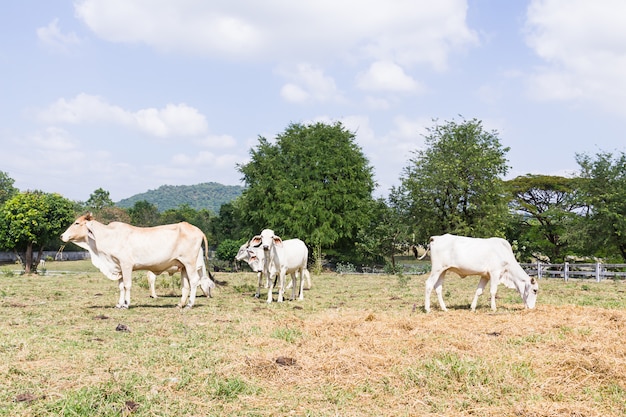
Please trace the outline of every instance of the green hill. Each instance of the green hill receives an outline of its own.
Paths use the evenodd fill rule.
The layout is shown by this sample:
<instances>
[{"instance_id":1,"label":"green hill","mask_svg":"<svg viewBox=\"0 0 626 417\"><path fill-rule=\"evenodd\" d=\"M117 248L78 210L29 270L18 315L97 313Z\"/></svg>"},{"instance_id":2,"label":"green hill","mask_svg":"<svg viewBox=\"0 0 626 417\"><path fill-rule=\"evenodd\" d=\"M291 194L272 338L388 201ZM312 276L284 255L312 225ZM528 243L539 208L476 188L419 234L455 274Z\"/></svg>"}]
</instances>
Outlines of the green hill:
<instances>
[{"instance_id":1,"label":"green hill","mask_svg":"<svg viewBox=\"0 0 626 417\"><path fill-rule=\"evenodd\" d=\"M144 200L156 206L160 212L170 209L178 208L181 205L186 204L195 210L208 209L217 215L222 204L228 203L240 196L244 188L241 186L229 186L211 182L187 186L183 185L176 186L164 185L155 190L148 190L147 192L135 195L117 202L116 205L123 208L128 208L133 207L135 203Z\"/></svg>"}]
</instances>

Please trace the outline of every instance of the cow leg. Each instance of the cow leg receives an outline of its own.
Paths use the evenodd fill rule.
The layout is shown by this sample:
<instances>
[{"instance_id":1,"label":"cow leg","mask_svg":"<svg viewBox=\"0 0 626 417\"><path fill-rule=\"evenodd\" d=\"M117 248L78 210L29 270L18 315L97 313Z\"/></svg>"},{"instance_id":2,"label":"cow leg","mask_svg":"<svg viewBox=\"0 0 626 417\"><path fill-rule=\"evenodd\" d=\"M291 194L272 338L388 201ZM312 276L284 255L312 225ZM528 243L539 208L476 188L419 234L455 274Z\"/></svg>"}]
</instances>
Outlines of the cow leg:
<instances>
[{"instance_id":1,"label":"cow leg","mask_svg":"<svg viewBox=\"0 0 626 417\"><path fill-rule=\"evenodd\" d=\"M304 300L304 280L307 275L308 277L308 270L306 269L302 269L300 273L300 291L298 299L301 301Z\"/></svg>"},{"instance_id":2,"label":"cow leg","mask_svg":"<svg viewBox=\"0 0 626 417\"><path fill-rule=\"evenodd\" d=\"M268 277L268 289L267 304L272 303L273 299L273 294L274 282L270 279L269 278L269 274L267 274L263 273Z\"/></svg>"},{"instance_id":3,"label":"cow leg","mask_svg":"<svg viewBox=\"0 0 626 417\"><path fill-rule=\"evenodd\" d=\"M442 293L442 286L445 275L445 271L438 270L436 271L432 271L429 277L426 281L425 286L425 302L424 306L426 313L430 312L430 298L433 288L436 291L440 307L444 311L448 310L447 309L443 300Z\"/></svg>"},{"instance_id":4,"label":"cow leg","mask_svg":"<svg viewBox=\"0 0 626 417\"><path fill-rule=\"evenodd\" d=\"M182 286L181 290L182 294L181 295L181 299L177 306L177 307L182 308L184 307L187 301L190 294L190 285L189 278L187 273L186 268L182 268L181 271L181 282Z\"/></svg>"},{"instance_id":5,"label":"cow leg","mask_svg":"<svg viewBox=\"0 0 626 417\"><path fill-rule=\"evenodd\" d=\"M278 295L277 302L283 302L284 300L284 289L285 283L286 271L282 269L279 275L279 284L278 282L279 287L279 291Z\"/></svg>"},{"instance_id":6,"label":"cow leg","mask_svg":"<svg viewBox=\"0 0 626 417\"><path fill-rule=\"evenodd\" d=\"M188 274L188 278L190 289L189 298L189 302L185 308L191 309L195 303L196 296L200 278L196 270L192 268L192 273Z\"/></svg>"},{"instance_id":7,"label":"cow leg","mask_svg":"<svg viewBox=\"0 0 626 417\"><path fill-rule=\"evenodd\" d=\"M296 300L296 296L297 280L296 274L295 272L290 274L291 276L291 282L292 296L291 300L293 301Z\"/></svg>"},{"instance_id":8,"label":"cow leg","mask_svg":"<svg viewBox=\"0 0 626 417\"><path fill-rule=\"evenodd\" d=\"M150 296L155 299L158 298L155 289L156 275L150 271L147 272L147 277L149 284L151 294Z\"/></svg>"},{"instance_id":9,"label":"cow leg","mask_svg":"<svg viewBox=\"0 0 626 417\"><path fill-rule=\"evenodd\" d=\"M118 303L115 308L129 308L130 302L130 293L132 285L132 269L128 270L122 269L122 277L118 281L118 285L120 292Z\"/></svg>"},{"instance_id":10,"label":"cow leg","mask_svg":"<svg viewBox=\"0 0 626 417\"><path fill-rule=\"evenodd\" d=\"M500 281L500 275L492 272L490 275L494 277L491 281L490 293L491 297L491 309L494 313L496 310L496 296L498 285Z\"/></svg>"},{"instance_id":11,"label":"cow leg","mask_svg":"<svg viewBox=\"0 0 626 417\"><path fill-rule=\"evenodd\" d=\"M255 298L260 298L261 284L262 284L263 274L262 272L257 272L258 284L257 291L255 295ZM267 279L266 281L266 286L267 284Z\"/></svg>"},{"instance_id":12,"label":"cow leg","mask_svg":"<svg viewBox=\"0 0 626 417\"><path fill-rule=\"evenodd\" d=\"M474 298L471 305L471 311L475 312L479 296L483 294L484 289L486 285L489 280L489 276L481 276L480 280L477 287Z\"/></svg>"},{"instance_id":13,"label":"cow leg","mask_svg":"<svg viewBox=\"0 0 626 417\"><path fill-rule=\"evenodd\" d=\"M447 308L443 299L442 293L443 287L443 283L445 275L444 271L439 277L435 284L435 291L437 295L439 304L442 311L447 311Z\"/></svg>"}]
</instances>

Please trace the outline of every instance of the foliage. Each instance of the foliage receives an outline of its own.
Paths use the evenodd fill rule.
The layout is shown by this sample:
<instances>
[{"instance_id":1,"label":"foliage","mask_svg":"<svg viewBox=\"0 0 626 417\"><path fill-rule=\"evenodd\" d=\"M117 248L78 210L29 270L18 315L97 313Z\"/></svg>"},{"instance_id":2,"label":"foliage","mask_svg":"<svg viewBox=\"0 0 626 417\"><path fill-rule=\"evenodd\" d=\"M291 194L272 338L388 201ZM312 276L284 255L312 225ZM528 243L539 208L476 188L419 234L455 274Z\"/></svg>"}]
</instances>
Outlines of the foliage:
<instances>
[{"instance_id":1,"label":"foliage","mask_svg":"<svg viewBox=\"0 0 626 417\"><path fill-rule=\"evenodd\" d=\"M25 253L24 265L26 273L30 273L32 269L36 270L36 263L33 258L33 249L36 245L42 252L45 245L57 240L59 236L74 219L74 204L58 194L49 194L38 191L28 191L17 194L7 201L0 209L0 246L8 249L20 251Z\"/></svg>"},{"instance_id":2,"label":"foliage","mask_svg":"<svg viewBox=\"0 0 626 417\"><path fill-rule=\"evenodd\" d=\"M135 203L133 207L128 209L128 212L130 216L131 224L135 226L142 227L149 227L156 226L161 224L160 219L160 215L156 206L144 200Z\"/></svg>"},{"instance_id":3,"label":"foliage","mask_svg":"<svg viewBox=\"0 0 626 417\"><path fill-rule=\"evenodd\" d=\"M183 204L185 204L194 209L198 210L207 209L216 215L222 205L232 201L241 195L244 187L224 185L213 182L208 182L189 186L183 185L171 186L173 185L164 185L155 190L151 190L122 200L117 203L118 206L124 208L132 208L137 202L146 201L156 206L159 211L163 211L176 208Z\"/></svg>"},{"instance_id":4,"label":"foliage","mask_svg":"<svg viewBox=\"0 0 626 417\"><path fill-rule=\"evenodd\" d=\"M618 256L626 262L626 156L623 152L616 156L606 152L601 152L592 157L585 154L577 154L577 162L581 168L580 177L581 198L587 209L585 213L585 221L580 223L580 229L584 229L583 235L586 239L586 246L588 251L599 257L607 257Z\"/></svg>"},{"instance_id":5,"label":"foliage","mask_svg":"<svg viewBox=\"0 0 626 417\"><path fill-rule=\"evenodd\" d=\"M97 188L91 195L85 204L87 208L91 210L96 212L101 210L106 207L110 207L114 206L114 202L111 200L109 192L101 188Z\"/></svg>"},{"instance_id":6,"label":"foliage","mask_svg":"<svg viewBox=\"0 0 626 417\"><path fill-rule=\"evenodd\" d=\"M0 171L0 206L6 201L19 192L19 190L14 187L14 180L6 172Z\"/></svg>"},{"instance_id":7,"label":"foliage","mask_svg":"<svg viewBox=\"0 0 626 417\"><path fill-rule=\"evenodd\" d=\"M357 248L361 253L365 254L369 262L383 263L385 257L389 262L391 270L395 270L395 255L407 241L409 232L409 225L404 219L401 212L397 206L392 204L389 205L381 198L372 202L370 222L360 229L357 238Z\"/></svg>"},{"instance_id":8,"label":"foliage","mask_svg":"<svg viewBox=\"0 0 626 417\"><path fill-rule=\"evenodd\" d=\"M216 252L216 256L218 260L233 262L237 254L242 242L237 241L229 239L225 239L220 242L217 247Z\"/></svg>"},{"instance_id":9,"label":"foliage","mask_svg":"<svg viewBox=\"0 0 626 417\"><path fill-rule=\"evenodd\" d=\"M445 233L452 233L480 237L502 235L507 215L506 199L502 178L508 171L505 155L509 148L502 147L496 131L486 132L480 121L473 119L460 122L450 121L430 127L425 137L426 149L414 151L415 156L404 169L399 194L403 196L408 223L414 225L417 236L421 241L427 241L430 236Z\"/></svg>"},{"instance_id":10,"label":"foliage","mask_svg":"<svg viewBox=\"0 0 626 417\"><path fill-rule=\"evenodd\" d=\"M210 244L214 244L214 239L211 233L213 218L214 217L211 211L204 209L196 210L187 204L183 204L175 209L169 209L161 213L160 218L160 224L171 224L185 221L197 227L205 233Z\"/></svg>"},{"instance_id":11,"label":"foliage","mask_svg":"<svg viewBox=\"0 0 626 417\"><path fill-rule=\"evenodd\" d=\"M510 207L514 214L522 214L517 217L524 234L517 238L528 242L529 249L547 256L554 262L563 262L568 248L567 234L581 205L577 190L578 180L573 178L566 178L558 176L534 175L528 174L506 182L506 185L512 196Z\"/></svg>"},{"instance_id":12,"label":"foliage","mask_svg":"<svg viewBox=\"0 0 626 417\"><path fill-rule=\"evenodd\" d=\"M257 233L250 227L246 227L244 223L241 219L241 213L238 204L239 200L232 201L234 202L224 204L220 207L218 216L213 218L211 224L211 232L214 238L218 243L226 239L238 240L244 237L248 238Z\"/></svg>"},{"instance_id":13,"label":"foliage","mask_svg":"<svg viewBox=\"0 0 626 417\"><path fill-rule=\"evenodd\" d=\"M310 245L334 246L343 240L353 241L359 228L368 221L368 210L374 185L372 169L362 152L355 142L355 136L339 123L332 125L318 123L310 125L292 124L282 133L277 136L275 145L260 136L257 148L251 151L251 162L239 166L247 186L241 198L241 210L245 222L254 228L257 233L266 228L270 228L283 237L299 237Z\"/></svg>"}]
</instances>

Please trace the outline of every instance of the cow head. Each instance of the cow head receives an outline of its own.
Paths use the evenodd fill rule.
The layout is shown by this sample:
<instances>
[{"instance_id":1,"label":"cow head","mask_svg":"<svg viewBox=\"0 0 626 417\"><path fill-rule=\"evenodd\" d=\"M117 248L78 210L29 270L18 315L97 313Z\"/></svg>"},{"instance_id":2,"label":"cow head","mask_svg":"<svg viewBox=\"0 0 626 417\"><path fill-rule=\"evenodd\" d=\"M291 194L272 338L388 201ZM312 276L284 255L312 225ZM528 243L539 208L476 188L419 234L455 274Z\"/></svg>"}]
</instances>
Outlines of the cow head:
<instances>
[{"instance_id":1,"label":"cow head","mask_svg":"<svg viewBox=\"0 0 626 417\"><path fill-rule=\"evenodd\" d=\"M250 242L250 246L257 247L261 247L265 251L269 251L274 245L278 246L282 246L282 239L274 234L274 231L270 229L264 229L261 234L254 237L252 239Z\"/></svg>"},{"instance_id":2,"label":"cow head","mask_svg":"<svg viewBox=\"0 0 626 417\"><path fill-rule=\"evenodd\" d=\"M73 224L69 226L67 230L61 235L61 240L64 242L87 242L90 231L90 224L94 219L92 213L86 213L75 220Z\"/></svg>"},{"instance_id":3,"label":"cow head","mask_svg":"<svg viewBox=\"0 0 626 417\"><path fill-rule=\"evenodd\" d=\"M526 283L523 298L525 303L525 307L529 309L533 309L535 308L538 291L538 283L536 279L532 277L529 282Z\"/></svg>"}]
</instances>

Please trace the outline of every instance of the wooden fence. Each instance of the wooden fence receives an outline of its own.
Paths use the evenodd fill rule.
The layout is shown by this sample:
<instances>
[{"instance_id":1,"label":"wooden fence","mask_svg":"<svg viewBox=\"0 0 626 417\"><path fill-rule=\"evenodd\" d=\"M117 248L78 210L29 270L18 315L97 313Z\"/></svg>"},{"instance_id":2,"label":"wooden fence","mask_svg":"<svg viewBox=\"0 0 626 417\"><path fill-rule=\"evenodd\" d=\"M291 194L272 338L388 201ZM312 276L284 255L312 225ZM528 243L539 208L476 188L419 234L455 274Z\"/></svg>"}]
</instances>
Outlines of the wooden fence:
<instances>
[{"instance_id":1,"label":"wooden fence","mask_svg":"<svg viewBox=\"0 0 626 417\"><path fill-rule=\"evenodd\" d=\"M521 263L522 268L530 275L540 278L561 278L567 281L571 278L595 279L598 283L603 279L626 279L626 264L610 264L596 263L592 264L574 263L552 264L538 262L536 263Z\"/></svg>"}]
</instances>

